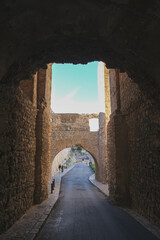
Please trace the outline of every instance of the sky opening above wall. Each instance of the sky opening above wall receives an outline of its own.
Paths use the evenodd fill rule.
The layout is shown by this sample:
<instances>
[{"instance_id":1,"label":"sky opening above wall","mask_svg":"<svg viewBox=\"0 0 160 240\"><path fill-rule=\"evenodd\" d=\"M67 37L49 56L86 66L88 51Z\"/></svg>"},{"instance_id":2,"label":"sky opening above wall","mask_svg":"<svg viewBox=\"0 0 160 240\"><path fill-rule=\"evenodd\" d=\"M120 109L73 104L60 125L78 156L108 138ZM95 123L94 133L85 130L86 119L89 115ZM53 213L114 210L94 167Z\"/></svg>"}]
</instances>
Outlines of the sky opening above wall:
<instances>
[{"instance_id":1,"label":"sky opening above wall","mask_svg":"<svg viewBox=\"0 0 160 240\"><path fill-rule=\"evenodd\" d=\"M70 64L52 64L52 88L51 107L53 112L58 113L99 113L100 111L99 105L98 90L98 68L99 62L92 62L85 65L80 64L76 65Z\"/></svg>"}]
</instances>

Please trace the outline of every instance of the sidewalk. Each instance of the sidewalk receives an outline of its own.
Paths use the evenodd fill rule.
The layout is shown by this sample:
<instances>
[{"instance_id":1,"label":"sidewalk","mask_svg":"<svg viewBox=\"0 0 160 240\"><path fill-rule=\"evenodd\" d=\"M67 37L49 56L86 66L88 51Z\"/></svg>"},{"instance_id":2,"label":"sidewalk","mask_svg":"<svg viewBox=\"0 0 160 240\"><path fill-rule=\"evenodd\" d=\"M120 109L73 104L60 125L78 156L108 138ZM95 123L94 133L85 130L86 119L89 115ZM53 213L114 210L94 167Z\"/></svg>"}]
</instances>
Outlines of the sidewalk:
<instances>
[{"instance_id":1,"label":"sidewalk","mask_svg":"<svg viewBox=\"0 0 160 240\"><path fill-rule=\"evenodd\" d=\"M154 225L152 224L146 219L131 209L121 208L122 209L132 216L134 218L142 225L151 232L157 237L160 239L160 229ZM97 187L102 192L108 197L109 197L109 193L108 184L103 184L99 182L95 179L95 174L91 175L89 179L91 183Z\"/></svg>"},{"instance_id":2,"label":"sidewalk","mask_svg":"<svg viewBox=\"0 0 160 240\"><path fill-rule=\"evenodd\" d=\"M109 196L109 193L108 184L103 184L96 180L95 178L95 174L94 174L92 175L91 175L89 179L92 184L96 186L96 187L100 189L100 191L101 191L107 196Z\"/></svg>"},{"instance_id":3,"label":"sidewalk","mask_svg":"<svg viewBox=\"0 0 160 240\"><path fill-rule=\"evenodd\" d=\"M60 190L61 178L74 167L74 165L69 168L65 169L63 173L58 173L54 176L55 180L55 188L52 194L49 194L48 199L47 199L43 202L40 204L32 206L11 228L7 230L4 234L0 235L0 240L33 240L44 224L48 217L51 211L58 199Z\"/></svg>"}]
</instances>

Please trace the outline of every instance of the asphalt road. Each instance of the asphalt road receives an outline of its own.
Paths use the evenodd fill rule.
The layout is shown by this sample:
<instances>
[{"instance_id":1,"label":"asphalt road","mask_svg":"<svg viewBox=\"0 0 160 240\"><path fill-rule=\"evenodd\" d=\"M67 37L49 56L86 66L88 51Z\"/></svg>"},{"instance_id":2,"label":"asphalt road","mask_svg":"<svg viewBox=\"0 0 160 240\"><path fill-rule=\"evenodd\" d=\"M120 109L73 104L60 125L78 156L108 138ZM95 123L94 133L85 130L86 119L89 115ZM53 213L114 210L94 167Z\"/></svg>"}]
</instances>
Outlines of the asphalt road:
<instances>
[{"instance_id":1,"label":"asphalt road","mask_svg":"<svg viewBox=\"0 0 160 240\"><path fill-rule=\"evenodd\" d=\"M50 216L47 221L37 238L37 239L42 240L47 240L45 239L54 240L156 240L158 239L147 230L139 223L127 213L121 209L109 203L105 195L101 192L89 182L88 178L92 173L89 167L82 164L78 164L71 171L62 178L62 181L60 197L55 207L52 211Z\"/></svg>"}]
</instances>

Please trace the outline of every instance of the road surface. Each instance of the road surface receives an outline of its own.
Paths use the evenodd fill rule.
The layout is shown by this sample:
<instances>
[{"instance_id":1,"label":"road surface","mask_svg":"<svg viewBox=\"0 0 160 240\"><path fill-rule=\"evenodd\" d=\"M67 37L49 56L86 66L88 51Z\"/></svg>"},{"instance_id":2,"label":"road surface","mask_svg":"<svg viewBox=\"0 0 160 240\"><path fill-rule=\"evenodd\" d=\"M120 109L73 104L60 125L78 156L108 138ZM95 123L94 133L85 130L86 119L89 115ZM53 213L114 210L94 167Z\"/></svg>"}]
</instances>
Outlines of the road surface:
<instances>
[{"instance_id":1,"label":"road surface","mask_svg":"<svg viewBox=\"0 0 160 240\"><path fill-rule=\"evenodd\" d=\"M58 202L52 211L46 223L36 239L41 240L113 240L158 240L152 233L147 230L139 223L127 213L121 209L109 203L106 196L102 193L94 186L90 183L88 179L91 174L93 174L90 168L82 164L78 164L71 171L62 178L61 192Z\"/></svg>"}]
</instances>

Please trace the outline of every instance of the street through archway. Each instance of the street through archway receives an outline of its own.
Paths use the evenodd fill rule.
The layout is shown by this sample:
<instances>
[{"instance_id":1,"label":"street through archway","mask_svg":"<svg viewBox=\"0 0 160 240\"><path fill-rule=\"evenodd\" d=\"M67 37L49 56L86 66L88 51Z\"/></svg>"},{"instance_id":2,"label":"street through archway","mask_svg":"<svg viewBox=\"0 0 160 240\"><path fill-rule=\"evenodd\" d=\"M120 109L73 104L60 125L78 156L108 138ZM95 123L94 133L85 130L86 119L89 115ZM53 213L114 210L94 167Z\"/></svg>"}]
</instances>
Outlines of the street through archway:
<instances>
[{"instance_id":1,"label":"street through archway","mask_svg":"<svg viewBox=\"0 0 160 240\"><path fill-rule=\"evenodd\" d=\"M105 240L105 239L110 240L118 239L119 240L143 240L141 239L150 240L154 240L158 239L154 236L133 218L121 209L109 203L108 198L89 182L88 178L92 173L91 169L87 166L83 164L77 164L70 172L63 177L62 181L60 197L58 203L52 211L50 216L47 221L42 230L37 238L39 240L51 239L62 240Z\"/></svg>"}]
</instances>

